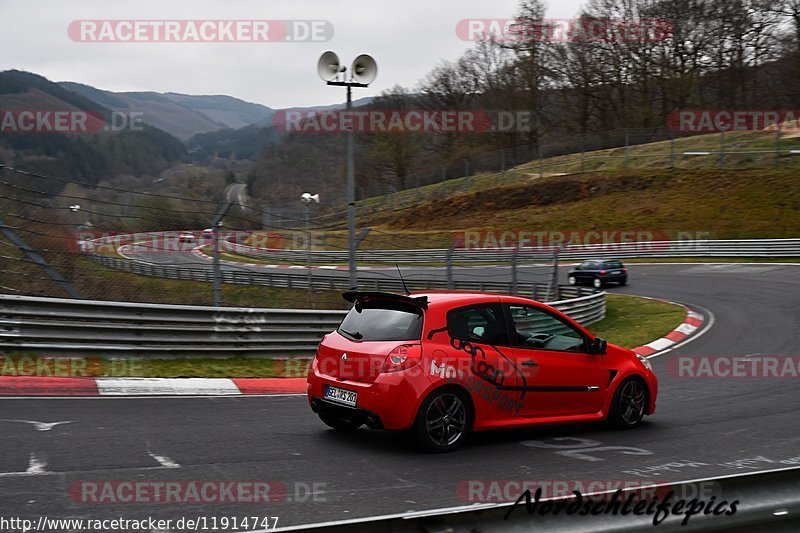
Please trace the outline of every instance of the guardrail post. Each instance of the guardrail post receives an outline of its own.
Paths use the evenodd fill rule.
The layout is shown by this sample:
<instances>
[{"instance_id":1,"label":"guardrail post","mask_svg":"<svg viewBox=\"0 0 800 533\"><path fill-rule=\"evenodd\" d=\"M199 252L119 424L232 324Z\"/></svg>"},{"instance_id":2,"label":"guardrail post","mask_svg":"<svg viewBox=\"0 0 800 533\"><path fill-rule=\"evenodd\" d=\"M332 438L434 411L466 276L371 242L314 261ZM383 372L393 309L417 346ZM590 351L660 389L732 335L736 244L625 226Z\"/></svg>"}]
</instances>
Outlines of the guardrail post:
<instances>
[{"instance_id":1,"label":"guardrail post","mask_svg":"<svg viewBox=\"0 0 800 533\"><path fill-rule=\"evenodd\" d=\"M518 254L518 250L516 247L512 250L511 261L511 273L512 277L511 290L511 294L516 295L518 294L518 287L517 266Z\"/></svg>"},{"instance_id":2,"label":"guardrail post","mask_svg":"<svg viewBox=\"0 0 800 533\"><path fill-rule=\"evenodd\" d=\"M780 128L780 124L776 125L775 148L775 166L778 167L780 166L780 152L781 148L780 137L781 133Z\"/></svg>"},{"instance_id":3,"label":"guardrail post","mask_svg":"<svg viewBox=\"0 0 800 533\"><path fill-rule=\"evenodd\" d=\"M453 279L453 257L454 247L452 246L447 250L446 257L446 266L447 286L448 290L453 290L454 286Z\"/></svg>"},{"instance_id":4,"label":"guardrail post","mask_svg":"<svg viewBox=\"0 0 800 533\"><path fill-rule=\"evenodd\" d=\"M725 164L725 144L724 146L725 139L725 135L724 131L720 131L720 137L719 158L718 165L721 169Z\"/></svg>"},{"instance_id":5,"label":"guardrail post","mask_svg":"<svg viewBox=\"0 0 800 533\"><path fill-rule=\"evenodd\" d=\"M559 257L559 250L561 249L557 246L554 251L553 258L552 271L549 294L550 294L549 301L555 301L559 299L558 275Z\"/></svg>"}]
</instances>

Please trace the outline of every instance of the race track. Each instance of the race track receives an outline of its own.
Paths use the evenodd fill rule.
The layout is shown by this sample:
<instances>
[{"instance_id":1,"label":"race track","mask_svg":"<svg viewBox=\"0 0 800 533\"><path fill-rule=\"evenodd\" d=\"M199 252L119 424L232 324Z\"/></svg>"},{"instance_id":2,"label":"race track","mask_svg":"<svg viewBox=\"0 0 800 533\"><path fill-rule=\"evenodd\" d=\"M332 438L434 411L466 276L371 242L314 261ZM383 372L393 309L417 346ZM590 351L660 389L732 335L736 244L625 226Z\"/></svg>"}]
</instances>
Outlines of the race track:
<instances>
[{"instance_id":1,"label":"race track","mask_svg":"<svg viewBox=\"0 0 800 533\"><path fill-rule=\"evenodd\" d=\"M467 505L462 488L467 480L680 480L800 465L800 422L796 414L800 391L797 379L691 379L678 377L668 370L670 360L681 355L797 355L797 334L800 329L800 266L763 264L737 265L672 264L668 265L630 265L631 284L619 291L687 303L707 316L703 331L692 340L652 360L661 383L657 413L634 431L613 431L600 424L477 434L456 454L432 455L419 454L407 436L363 429L348 435L329 430L311 413L304 396L215 398L75 399L0 399L0 492L0 516L96 517L279 516L279 527ZM101 480L216 480L271 481L288 491L275 505L187 503L182 505L86 504L69 489ZM457 275L508 275L506 270L486 268L457 270ZM410 276L439 275L433 270L417 270ZM49 427L24 421L66 422ZM314 275L347 275L336 271L317 271Z\"/></svg>"}]
</instances>

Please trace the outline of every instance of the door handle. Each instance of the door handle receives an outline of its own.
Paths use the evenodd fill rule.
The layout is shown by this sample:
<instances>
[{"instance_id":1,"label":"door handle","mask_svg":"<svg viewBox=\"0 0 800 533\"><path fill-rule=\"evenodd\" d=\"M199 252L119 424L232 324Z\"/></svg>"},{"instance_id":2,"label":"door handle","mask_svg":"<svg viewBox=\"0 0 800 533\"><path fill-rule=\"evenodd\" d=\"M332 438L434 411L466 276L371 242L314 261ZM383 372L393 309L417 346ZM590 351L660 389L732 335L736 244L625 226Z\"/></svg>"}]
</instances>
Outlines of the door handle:
<instances>
[{"instance_id":1,"label":"door handle","mask_svg":"<svg viewBox=\"0 0 800 533\"><path fill-rule=\"evenodd\" d=\"M521 362L522 366L526 366L533 367L539 366L537 362L532 360Z\"/></svg>"}]
</instances>

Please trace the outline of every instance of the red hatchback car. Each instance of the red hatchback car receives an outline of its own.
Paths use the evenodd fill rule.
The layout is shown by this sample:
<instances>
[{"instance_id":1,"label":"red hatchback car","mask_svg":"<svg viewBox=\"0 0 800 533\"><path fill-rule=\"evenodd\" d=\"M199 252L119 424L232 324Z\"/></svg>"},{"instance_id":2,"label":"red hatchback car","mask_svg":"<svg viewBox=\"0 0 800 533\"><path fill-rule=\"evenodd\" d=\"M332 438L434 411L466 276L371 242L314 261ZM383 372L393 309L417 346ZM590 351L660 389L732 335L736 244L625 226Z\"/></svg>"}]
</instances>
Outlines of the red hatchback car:
<instances>
[{"instance_id":1,"label":"red hatchback car","mask_svg":"<svg viewBox=\"0 0 800 533\"><path fill-rule=\"evenodd\" d=\"M307 388L309 403L324 423L338 430L352 430L362 426L395 430L412 430L424 449L435 452L451 451L461 445L471 431L602 420L622 428L630 428L655 411L658 384L649 361L630 350L608 344L558 310L536 301L512 296L460 293L431 293L406 296L386 293L350 291L343 296L354 304L337 330L323 337L309 370Z\"/></svg>"}]
</instances>

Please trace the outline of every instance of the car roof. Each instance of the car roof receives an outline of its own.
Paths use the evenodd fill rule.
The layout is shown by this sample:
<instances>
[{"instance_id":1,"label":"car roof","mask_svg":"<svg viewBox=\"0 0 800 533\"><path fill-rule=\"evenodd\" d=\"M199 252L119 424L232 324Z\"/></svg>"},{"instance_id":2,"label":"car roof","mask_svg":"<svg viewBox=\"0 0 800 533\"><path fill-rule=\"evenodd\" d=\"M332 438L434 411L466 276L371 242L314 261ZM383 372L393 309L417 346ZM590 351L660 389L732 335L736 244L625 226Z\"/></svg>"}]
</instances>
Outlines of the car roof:
<instances>
[{"instance_id":1,"label":"car roof","mask_svg":"<svg viewBox=\"0 0 800 533\"><path fill-rule=\"evenodd\" d=\"M446 306L457 305L467 305L479 303L506 302L526 303L537 302L533 299L502 294L474 292L446 291L433 292L415 293L409 296L416 297L426 297L430 305L442 305Z\"/></svg>"}]
</instances>

